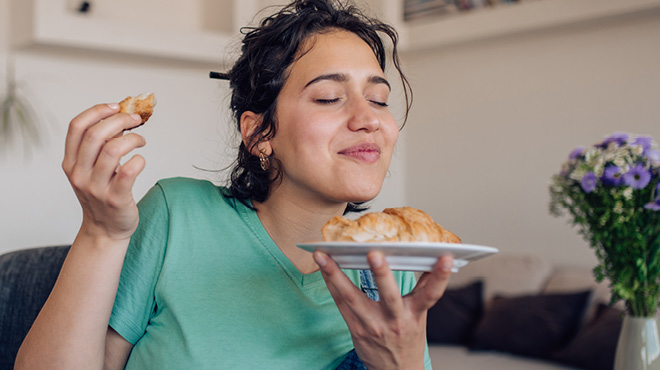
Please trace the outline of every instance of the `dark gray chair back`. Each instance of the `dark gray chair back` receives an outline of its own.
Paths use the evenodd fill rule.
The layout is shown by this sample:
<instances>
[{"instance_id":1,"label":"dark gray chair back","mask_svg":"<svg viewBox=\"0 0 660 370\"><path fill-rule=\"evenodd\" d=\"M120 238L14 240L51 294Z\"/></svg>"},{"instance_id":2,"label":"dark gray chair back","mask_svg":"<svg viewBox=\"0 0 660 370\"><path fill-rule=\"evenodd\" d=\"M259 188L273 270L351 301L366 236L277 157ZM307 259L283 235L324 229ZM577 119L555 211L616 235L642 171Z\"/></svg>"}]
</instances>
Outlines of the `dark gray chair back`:
<instances>
[{"instance_id":1,"label":"dark gray chair back","mask_svg":"<svg viewBox=\"0 0 660 370\"><path fill-rule=\"evenodd\" d=\"M53 287L70 246L55 246L26 249L10 252L0 256L0 369L12 369L17 351Z\"/></svg>"}]
</instances>

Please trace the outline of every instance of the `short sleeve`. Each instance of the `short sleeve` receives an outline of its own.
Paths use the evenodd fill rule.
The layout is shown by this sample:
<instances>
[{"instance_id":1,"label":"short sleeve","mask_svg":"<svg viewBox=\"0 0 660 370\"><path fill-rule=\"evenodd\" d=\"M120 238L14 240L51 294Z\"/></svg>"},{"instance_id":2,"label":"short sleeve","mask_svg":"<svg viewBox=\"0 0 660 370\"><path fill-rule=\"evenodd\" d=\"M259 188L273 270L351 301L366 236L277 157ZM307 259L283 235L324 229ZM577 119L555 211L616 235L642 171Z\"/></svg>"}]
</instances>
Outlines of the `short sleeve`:
<instances>
[{"instance_id":1,"label":"short sleeve","mask_svg":"<svg viewBox=\"0 0 660 370\"><path fill-rule=\"evenodd\" d=\"M138 204L140 222L137 229L132 237L123 265L117 293L111 315L109 325L130 343L135 344L143 335L155 308L155 291L164 258L169 232L169 214L166 200L161 187L157 183Z\"/></svg>"}]
</instances>

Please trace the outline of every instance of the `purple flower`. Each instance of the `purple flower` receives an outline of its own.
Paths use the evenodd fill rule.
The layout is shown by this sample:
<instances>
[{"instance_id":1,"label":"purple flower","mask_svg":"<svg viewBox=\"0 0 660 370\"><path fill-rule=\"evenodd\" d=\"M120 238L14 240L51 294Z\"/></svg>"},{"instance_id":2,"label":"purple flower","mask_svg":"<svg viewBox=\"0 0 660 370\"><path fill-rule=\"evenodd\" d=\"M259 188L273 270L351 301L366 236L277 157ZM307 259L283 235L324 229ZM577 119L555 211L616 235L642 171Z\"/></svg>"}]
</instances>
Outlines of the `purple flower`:
<instances>
[{"instance_id":1,"label":"purple flower","mask_svg":"<svg viewBox=\"0 0 660 370\"><path fill-rule=\"evenodd\" d=\"M644 150L645 151L651 148L652 142L652 138L648 136L640 136L635 139L631 144L634 145L641 145Z\"/></svg>"},{"instance_id":2,"label":"purple flower","mask_svg":"<svg viewBox=\"0 0 660 370\"><path fill-rule=\"evenodd\" d=\"M653 163L660 163L660 152L656 150L652 149L646 149L643 154L646 158L647 158Z\"/></svg>"},{"instance_id":3,"label":"purple flower","mask_svg":"<svg viewBox=\"0 0 660 370\"><path fill-rule=\"evenodd\" d=\"M591 171L586 174L583 177L581 181L581 187L586 193L590 193L594 191L596 187L596 183L597 179L595 174Z\"/></svg>"},{"instance_id":4,"label":"purple flower","mask_svg":"<svg viewBox=\"0 0 660 370\"><path fill-rule=\"evenodd\" d=\"M609 165L605 167L605 168L601 179L604 185L609 186L619 186L622 181L622 177L623 173L619 167L615 165Z\"/></svg>"},{"instance_id":5,"label":"purple flower","mask_svg":"<svg viewBox=\"0 0 660 370\"><path fill-rule=\"evenodd\" d=\"M648 209L654 211L659 211L660 209L660 197L658 193L660 192L660 181L656 186L654 193L655 199L644 206L645 209Z\"/></svg>"},{"instance_id":6,"label":"purple flower","mask_svg":"<svg viewBox=\"0 0 660 370\"><path fill-rule=\"evenodd\" d=\"M649 170L645 169L643 165L637 164L636 166L631 168L628 172L623 175L623 180L624 184L632 187L635 189L642 189L648 185L651 179L651 174Z\"/></svg>"},{"instance_id":7,"label":"purple flower","mask_svg":"<svg viewBox=\"0 0 660 370\"><path fill-rule=\"evenodd\" d=\"M572 151L571 151L569 155L569 159L572 160L580 158L582 156L584 149L584 147L583 146L579 146Z\"/></svg>"},{"instance_id":8,"label":"purple flower","mask_svg":"<svg viewBox=\"0 0 660 370\"><path fill-rule=\"evenodd\" d=\"M625 144L629 136L625 133L621 132L616 132L611 135L605 138L605 139L600 145L596 145L599 147L606 148L609 144L613 142L620 146Z\"/></svg>"},{"instance_id":9,"label":"purple flower","mask_svg":"<svg viewBox=\"0 0 660 370\"><path fill-rule=\"evenodd\" d=\"M648 209L654 211L659 211L660 209L660 198L656 198L654 201L648 203L643 207L646 209Z\"/></svg>"}]
</instances>

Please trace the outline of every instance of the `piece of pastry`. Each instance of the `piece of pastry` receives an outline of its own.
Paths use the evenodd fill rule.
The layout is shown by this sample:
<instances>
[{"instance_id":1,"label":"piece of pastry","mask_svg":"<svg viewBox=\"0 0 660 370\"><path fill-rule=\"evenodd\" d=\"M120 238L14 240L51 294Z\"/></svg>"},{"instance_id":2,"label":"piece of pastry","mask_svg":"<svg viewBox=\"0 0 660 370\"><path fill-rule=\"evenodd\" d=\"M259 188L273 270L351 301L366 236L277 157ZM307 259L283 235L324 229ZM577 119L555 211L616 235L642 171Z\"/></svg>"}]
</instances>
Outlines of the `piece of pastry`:
<instances>
[{"instance_id":1,"label":"piece of pastry","mask_svg":"<svg viewBox=\"0 0 660 370\"><path fill-rule=\"evenodd\" d=\"M433 221L429 215L418 209L410 207L402 207L398 208L387 208L382 212L368 213L355 220L350 220L340 216L332 219L321 229L325 241L377 242L391 242L395 241L414 242L430 242L461 243L460 238Z\"/></svg>"},{"instance_id":2,"label":"piece of pastry","mask_svg":"<svg viewBox=\"0 0 660 370\"><path fill-rule=\"evenodd\" d=\"M139 115L142 120L138 127L146 123L153 113L153 109L155 105L154 93L148 94L143 94L133 97L130 96L126 98L119 103L120 108L120 112L125 113L133 114L134 113Z\"/></svg>"}]
</instances>

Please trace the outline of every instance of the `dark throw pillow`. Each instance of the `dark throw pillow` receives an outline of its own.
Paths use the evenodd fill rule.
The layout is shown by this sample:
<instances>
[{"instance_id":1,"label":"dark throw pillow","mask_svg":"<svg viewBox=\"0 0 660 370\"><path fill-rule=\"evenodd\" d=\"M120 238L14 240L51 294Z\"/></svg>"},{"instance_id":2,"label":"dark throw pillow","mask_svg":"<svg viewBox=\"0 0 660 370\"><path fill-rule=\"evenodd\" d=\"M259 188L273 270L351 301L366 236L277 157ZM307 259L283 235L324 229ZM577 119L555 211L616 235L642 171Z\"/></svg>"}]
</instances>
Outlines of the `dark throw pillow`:
<instances>
[{"instance_id":1,"label":"dark throw pillow","mask_svg":"<svg viewBox=\"0 0 660 370\"><path fill-rule=\"evenodd\" d=\"M530 295L511 297L495 297L492 303L487 309L482 319L476 328L470 348L474 350L496 350L525 356L546 358L559 348L565 346L576 331L577 326L581 323L590 297L590 290L585 292L566 294L550 294Z\"/></svg>"},{"instance_id":2,"label":"dark throw pillow","mask_svg":"<svg viewBox=\"0 0 660 370\"><path fill-rule=\"evenodd\" d=\"M437 303L428 311L427 324L427 339L429 343L455 344L459 344L463 345L467 344L478 321L483 311L483 283L479 281L461 288L448 289Z\"/></svg>"},{"instance_id":3,"label":"dark throw pillow","mask_svg":"<svg viewBox=\"0 0 660 370\"><path fill-rule=\"evenodd\" d=\"M614 367L614 360L618 339L622 325L623 319L623 311L616 309L604 304L600 304L593 320L584 327L570 343L567 347L561 350L553 356L554 360L573 366L589 370L612 370Z\"/></svg>"}]
</instances>

